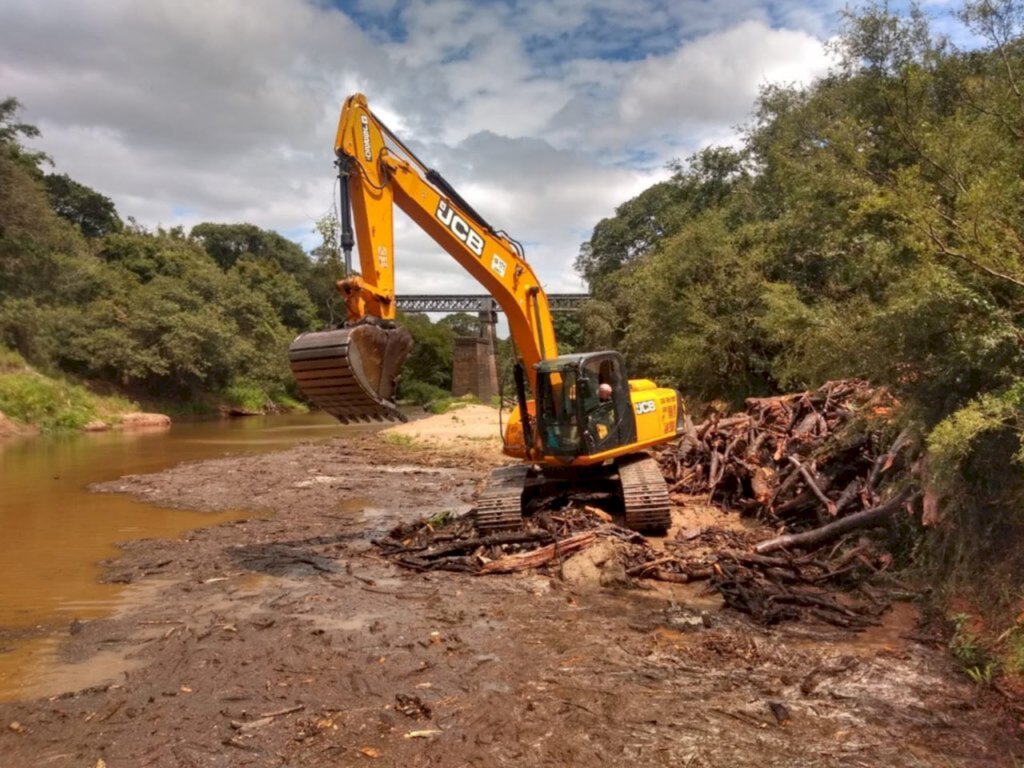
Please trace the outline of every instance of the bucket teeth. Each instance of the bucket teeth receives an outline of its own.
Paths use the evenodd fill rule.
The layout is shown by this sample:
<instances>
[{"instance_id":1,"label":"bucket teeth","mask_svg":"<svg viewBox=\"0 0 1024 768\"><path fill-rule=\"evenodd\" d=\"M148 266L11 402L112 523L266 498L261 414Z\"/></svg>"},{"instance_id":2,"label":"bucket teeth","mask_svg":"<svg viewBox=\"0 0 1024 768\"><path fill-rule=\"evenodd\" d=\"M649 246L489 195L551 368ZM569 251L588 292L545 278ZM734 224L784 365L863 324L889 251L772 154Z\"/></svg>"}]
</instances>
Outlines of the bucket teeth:
<instances>
[{"instance_id":1,"label":"bucket teeth","mask_svg":"<svg viewBox=\"0 0 1024 768\"><path fill-rule=\"evenodd\" d=\"M369 323L351 327L303 334L295 339L289 349L289 360L293 375L300 389L311 402L344 423L365 423L407 420L394 403L394 383L399 370L412 348L412 337L406 328L386 329Z\"/></svg>"}]
</instances>

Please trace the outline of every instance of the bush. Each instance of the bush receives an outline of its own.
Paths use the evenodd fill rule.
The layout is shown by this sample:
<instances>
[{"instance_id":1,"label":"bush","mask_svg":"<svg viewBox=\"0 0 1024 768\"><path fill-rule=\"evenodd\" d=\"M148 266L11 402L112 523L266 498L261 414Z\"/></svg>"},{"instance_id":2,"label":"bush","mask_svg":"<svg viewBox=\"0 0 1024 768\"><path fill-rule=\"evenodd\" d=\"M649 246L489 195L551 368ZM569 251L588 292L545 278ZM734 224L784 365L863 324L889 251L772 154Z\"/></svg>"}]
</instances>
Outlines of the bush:
<instances>
[{"instance_id":1,"label":"bush","mask_svg":"<svg viewBox=\"0 0 1024 768\"><path fill-rule=\"evenodd\" d=\"M241 379L236 379L223 391L222 396L228 405L245 411L262 413L272 400L260 385L252 381Z\"/></svg>"},{"instance_id":2,"label":"bush","mask_svg":"<svg viewBox=\"0 0 1024 768\"><path fill-rule=\"evenodd\" d=\"M437 386L423 381L414 380L400 383L399 394L401 400L413 403L419 405L425 405L432 402L451 397L451 393Z\"/></svg>"},{"instance_id":3,"label":"bush","mask_svg":"<svg viewBox=\"0 0 1024 768\"><path fill-rule=\"evenodd\" d=\"M113 421L123 413L138 410L137 404L123 398L98 396L79 385L46 377L27 368L20 371L0 373L0 411L21 422L37 425L45 431L80 429L93 420ZM10 354L5 351L0 360L6 360Z\"/></svg>"},{"instance_id":4,"label":"bush","mask_svg":"<svg viewBox=\"0 0 1024 768\"><path fill-rule=\"evenodd\" d=\"M429 411L433 414L442 414L455 409L471 404L480 404L479 399L473 395L469 394L458 397L446 396L431 402L428 407Z\"/></svg>"}]
</instances>

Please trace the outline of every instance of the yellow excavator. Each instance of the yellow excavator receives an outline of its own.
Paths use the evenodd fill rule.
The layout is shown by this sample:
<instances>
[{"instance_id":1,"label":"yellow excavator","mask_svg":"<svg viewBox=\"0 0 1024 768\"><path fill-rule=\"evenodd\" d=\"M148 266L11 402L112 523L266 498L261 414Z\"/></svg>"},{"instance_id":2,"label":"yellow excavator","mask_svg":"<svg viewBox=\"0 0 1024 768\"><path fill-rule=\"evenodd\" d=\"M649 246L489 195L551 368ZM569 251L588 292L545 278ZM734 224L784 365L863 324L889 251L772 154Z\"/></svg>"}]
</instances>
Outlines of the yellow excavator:
<instances>
[{"instance_id":1,"label":"yellow excavator","mask_svg":"<svg viewBox=\"0 0 1024 768\"><path fill-rule=\"evenodd\" d=\"M395 323L393 216L396 204L482 285L505 312L518 357L514 369L517 406L509 416L503 436L504 453L523 462L493 471L477 505L477 526L482 532L516 527L535 502L557 495L601 494L618 500L627 525L635 530L664 531L671 521L667 487L655 461L642 450L674 439L681 431L685 411L679 393L644 379L628 379L620 353L605 351L559 356L547 297L520 244L503 231L495 229L461 197L439 173L426 167L370 110L362 93L348 97L342 110L335 142L341 197L341 244L348 270L337 286L345 301L347 318L341 327L299 335L289 349L290 365L299 387L312 402L344 423L405 419L395 402L397 376L414 343L408 330ZM359 274L351 270L351 250L358 243Z\"/></svg>"}]
</instances>

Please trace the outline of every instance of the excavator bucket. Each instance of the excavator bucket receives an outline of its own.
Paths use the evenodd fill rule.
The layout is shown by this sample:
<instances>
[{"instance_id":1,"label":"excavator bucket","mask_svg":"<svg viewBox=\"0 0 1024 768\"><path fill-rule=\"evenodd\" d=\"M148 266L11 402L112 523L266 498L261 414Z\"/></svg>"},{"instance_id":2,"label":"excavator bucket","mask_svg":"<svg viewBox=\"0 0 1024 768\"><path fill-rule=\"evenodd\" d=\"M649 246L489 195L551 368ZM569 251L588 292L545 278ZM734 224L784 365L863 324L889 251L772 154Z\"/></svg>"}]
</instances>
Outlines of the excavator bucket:
<instances>
[{"instance_id":1,"label":"excavator bucket","mask_svg":"<svg viewBox=\"0 0 1024 768\"><path fill-rule=\"evenodd\" d=\"M302 334L295 339L289 349L290 366L296 382L311 402L337 418L341 423L384 421L406 421L394 401L395 380L403 363L412 350L413 340L409 330L400 327L388 328L366 323L350 327Z\"/></svg>"}]
</instances>

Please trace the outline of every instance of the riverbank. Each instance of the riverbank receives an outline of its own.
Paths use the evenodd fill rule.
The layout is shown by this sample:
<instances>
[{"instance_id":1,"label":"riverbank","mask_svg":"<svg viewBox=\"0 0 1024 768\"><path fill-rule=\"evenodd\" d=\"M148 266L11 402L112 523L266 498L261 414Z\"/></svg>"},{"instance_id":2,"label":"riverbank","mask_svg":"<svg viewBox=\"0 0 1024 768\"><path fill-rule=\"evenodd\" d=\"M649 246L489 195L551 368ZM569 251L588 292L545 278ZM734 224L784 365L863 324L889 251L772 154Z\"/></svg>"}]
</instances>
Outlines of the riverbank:
<instances>
[{"instance_id":1,"label":"riverbank","mask_svg":"<svg viewBox=\"0 0 1024 768\"><path fill-rule=\"evenodd\" d=\"M236 384L218 395L209 395L198 401L173 401L152 397L141 391L119 392L107 385L95 386L63 376L49 376L33 368L18 353L0 346L0 439L31 437L43 433L82 431L95 432L111 429L157 429L169 427L173 417L191 418L225 416L253 416L287 412L306 413L307 407L283 395L273 399L258 387ZM146 411L141 410L140 402L145 404Z\"/></svg>"},{"instance_id":2,"label":"riverbank","mask_svg":"<svg viewBox=\"0 0 1024 768\"><path fill-rule=\"evenodd\" d=\"M391 440L385 435L358 435L267 454L193 462L154 474L125 477L97 488L165 505L209 511L249 509L252 516L171 539L131 541L105 569L105 579L128 585L134 597L113 617L73 624L61 646L66 674L0 707L0 753L16 764L119 765L364 765L616 765L1012 765L1017 725L984 690L970 683L940 647L914 640L914 611L907 605L889 614L884 626L856 635L818 626L757 627L690 585L627 588L565 582L558 571L492 578L412 573L382 561L371 541L401 521L467 509L493 460L476 446Z\"/></svg>"},{"instance_id":3,"label":"riverbank","mask_svg":"<svg viewBox=\"0 0 1024 768\"><path fill-rule=\"evenodd\" d=\"M44 375L28 365L19 354L0 346L0 438L30 436L43 431L81 430L91 426L121 424L124 417L139 411L138 404L126 398L115 395L98 395L81 384Z\"/></svg>"}]
</instances>

